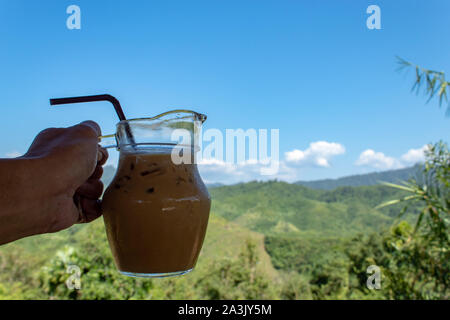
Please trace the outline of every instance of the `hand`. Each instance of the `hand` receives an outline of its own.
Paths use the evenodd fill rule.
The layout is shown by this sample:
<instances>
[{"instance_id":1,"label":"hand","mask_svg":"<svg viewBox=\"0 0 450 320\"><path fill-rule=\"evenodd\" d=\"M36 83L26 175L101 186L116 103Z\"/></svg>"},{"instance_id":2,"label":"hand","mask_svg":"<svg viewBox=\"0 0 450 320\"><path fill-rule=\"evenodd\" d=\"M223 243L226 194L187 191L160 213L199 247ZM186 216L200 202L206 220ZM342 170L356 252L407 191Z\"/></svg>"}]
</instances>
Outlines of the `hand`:
<instances>
[{"instance_id":1,"label":"hand","mask_svg":"<svg viewBox=\"0 0 450 320\"><path fill-rule=\"evenodd\" d=\"M44 179L40 182L52 193L49 200L53 205L48 208L50 212L44 213L45 217L43 222L47 227L45 232L54 232L69 227L75 223L88 222L93 221L101 215L100 197L103 191L103 185L100 179L103 172L102 166L108 158L107 150L98 146L98 138L101 134L100 128L94 121L87 121L78 125L67 128L53 128L47 129L38 134L24 158L33 159L41 159L38 169Z\"/></svg>"}]
</instances>

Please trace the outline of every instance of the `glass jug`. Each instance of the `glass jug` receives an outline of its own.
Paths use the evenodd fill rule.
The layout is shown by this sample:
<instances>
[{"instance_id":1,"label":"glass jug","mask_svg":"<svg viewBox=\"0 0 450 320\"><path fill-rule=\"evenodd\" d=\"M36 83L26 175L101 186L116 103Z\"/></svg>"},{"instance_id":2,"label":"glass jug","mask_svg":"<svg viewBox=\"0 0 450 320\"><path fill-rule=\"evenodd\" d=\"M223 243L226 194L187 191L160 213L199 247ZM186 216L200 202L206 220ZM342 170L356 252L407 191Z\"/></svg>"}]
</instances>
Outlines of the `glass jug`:
<instances>
[{"instance_id":1,"label":"glass jug","mask_svg":"<svg viewBox=\"0 0 450 320\"><path fill-rule=\"evenodd\" d=\"M197 144L199 131L207 116L192 111L184 110L174 110L152 118L123 120L118 123L116 134L112 135L116 140L116 146L120 153L117 172L104 194L102 204L103 214L108 240L118 269L123 275L141 277L160 277L180 275L189 272L194 268L204 240L210 211L210 196L199 174L195 161L180 161L180 159L195 160L195 154L198 150ZM182 143L173 140L180 130L189 138Z\"/></svg>"}]
</instances>

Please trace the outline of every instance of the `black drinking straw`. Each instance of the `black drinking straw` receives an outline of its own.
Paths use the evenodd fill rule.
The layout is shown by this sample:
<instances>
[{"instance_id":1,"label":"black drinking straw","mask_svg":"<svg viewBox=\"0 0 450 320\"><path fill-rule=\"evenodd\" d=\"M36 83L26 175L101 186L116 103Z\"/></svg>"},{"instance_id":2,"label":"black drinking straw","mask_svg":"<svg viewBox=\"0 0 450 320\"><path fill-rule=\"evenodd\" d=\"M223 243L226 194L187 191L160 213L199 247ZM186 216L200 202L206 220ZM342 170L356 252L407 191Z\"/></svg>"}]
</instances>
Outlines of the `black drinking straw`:
<instances>
[{"instance_id":1,"label":"black drinking straw","mask_svg":"<svg viewBox=\"0 0 450 320\"><path fill-rule=\"evenodd\" d=\"M50 99L50 105L58 105L65 104L80 103L89 102L104 101L108 101L112 103L118 116L120 120L126 120L126 119L119 101L114 97L108 94L104 94L102 95L82 96L78 97L58 98L54 99Z\"/></svg>"},{"instance_id":2,"label":"black drinking straw","mask_svg":"<svg viewBox=\"0 0 450 320\"><path fill-rule=\"evenodd\" d=\"M126 120L126 118L123 111L119 101L114 97L108 94L99 95L85 96L74 97L60 98L50 99L50 105L56 105L67 104L80 103L89 102L106 101L112 103L118 116L121 121ZM134 144L134 140L129 126L126 122L125 127L126 133L132 144Z\"/></svg>"}]
</instances>

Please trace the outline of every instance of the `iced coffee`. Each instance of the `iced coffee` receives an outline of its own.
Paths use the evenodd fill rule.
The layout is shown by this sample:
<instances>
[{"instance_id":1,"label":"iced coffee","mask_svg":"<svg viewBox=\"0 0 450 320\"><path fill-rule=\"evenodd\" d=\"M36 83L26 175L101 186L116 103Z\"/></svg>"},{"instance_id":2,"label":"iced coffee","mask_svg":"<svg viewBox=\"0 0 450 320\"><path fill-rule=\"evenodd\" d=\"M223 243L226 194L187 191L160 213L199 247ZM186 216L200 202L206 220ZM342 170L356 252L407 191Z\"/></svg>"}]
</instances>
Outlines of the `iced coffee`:
<instances>
[{"instance_id":1,"label":"iced coffee","mask_svg":"<svg viewBox=\"0 0 450 320\"><path fill-rule=\"evenodd\" d=\"M117 172L114 179L106 191L103 198L103 214L109 243L118 268L123 273L128 275L147 276L183 273L192 269L195 265L205 236L210 207L210 198L207 190L199 175L196 164L173 164L170 151L164 150L143 151L135 152L121 152Z\"/></svg>"}]
</instances>

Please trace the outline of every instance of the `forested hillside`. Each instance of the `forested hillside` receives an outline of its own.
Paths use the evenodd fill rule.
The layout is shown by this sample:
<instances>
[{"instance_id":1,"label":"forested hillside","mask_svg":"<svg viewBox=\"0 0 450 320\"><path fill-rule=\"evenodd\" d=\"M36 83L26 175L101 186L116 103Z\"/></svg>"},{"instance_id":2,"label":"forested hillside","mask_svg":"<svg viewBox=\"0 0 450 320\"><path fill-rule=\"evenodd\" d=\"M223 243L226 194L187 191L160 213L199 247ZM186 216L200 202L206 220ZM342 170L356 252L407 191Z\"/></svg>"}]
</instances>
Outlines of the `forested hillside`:
<instances>
[{"instance_id":1,"label":"forested hillside","mask_svg":"<svg viewBox=\"0 0 450 320\"><path fill-rule=\"evenodd\" d=\"M421 170L422 166L418 163L416 166L401 169L376 172L365 174L348 176L336 179L327 179L311 181L298 181L297 184L306 186L315 189L331 190L343 186L365 186L376 185L383 181L383 182L398 183L402 181L407 181L408 179L416 177Z\"/></svg>"},{"instance_id":2,"label":"forested hillside","mask_svg":"<svg viewBox=\"0 0 450 320\"><path fill-rule=\"evenodd\" d=\"M390 226L394 218L400 211L393 207L381 210L373 209L378 205L386 201L401 196L402 192L383 186L359 187L343 187L330 191L314 190L303 186L281 182L273 181L269 182L254 182L210 189L213 200L212 211L216 214L253 230L267 235L271 234L345 237L361 232L377 231Z\"/></svg>"}]
</instances>

